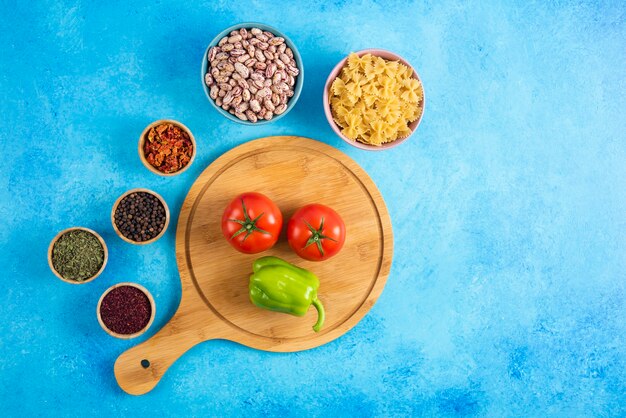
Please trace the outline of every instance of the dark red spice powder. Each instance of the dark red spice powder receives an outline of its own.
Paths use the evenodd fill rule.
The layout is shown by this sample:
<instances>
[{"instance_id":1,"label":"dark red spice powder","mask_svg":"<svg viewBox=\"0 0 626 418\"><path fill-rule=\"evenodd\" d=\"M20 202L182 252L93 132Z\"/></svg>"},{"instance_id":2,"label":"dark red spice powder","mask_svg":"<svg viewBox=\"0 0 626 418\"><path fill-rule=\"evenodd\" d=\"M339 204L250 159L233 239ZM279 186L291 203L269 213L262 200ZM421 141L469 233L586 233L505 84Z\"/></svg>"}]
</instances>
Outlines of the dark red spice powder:
<instances>
[{"instance_id":1,"label":"dark red spice powder","mask_svg":"<svg viewBox=\"0 0 626 418\"><path fill-rule=\"evenodd\" d=\"M100 315L102 320L107 328L115 333L129 335L140 331L147 326L151 316L152 310L149 298L144 292L135 287L126 285L112 289L103 299L100 308Z\"/></svg>"}]
</instances>

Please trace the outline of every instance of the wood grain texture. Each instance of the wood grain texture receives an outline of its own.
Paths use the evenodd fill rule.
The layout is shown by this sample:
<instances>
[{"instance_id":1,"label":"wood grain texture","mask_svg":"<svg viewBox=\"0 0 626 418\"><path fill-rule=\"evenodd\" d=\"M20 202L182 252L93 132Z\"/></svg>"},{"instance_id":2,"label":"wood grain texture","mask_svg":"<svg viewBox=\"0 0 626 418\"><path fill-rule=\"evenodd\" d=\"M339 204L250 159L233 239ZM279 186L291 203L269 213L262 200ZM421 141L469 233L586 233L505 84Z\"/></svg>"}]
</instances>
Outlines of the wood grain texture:
<instances>
[{"instance_id":1,"label":"wood grain texture","mask_svg":"<svg viewBox=\"0 0 626 418\"><path fill-rule=\"evenodd\" d=\"M352 159L336 149L314 140L292 136L278 136L258 139L242 145L222 155L201 174L188 193L180 213L176 239L176 255L181 278L182 296L178 310L168 324L149 340L123 353L116 361L115 374L119 384L127 393L140 394L148 392L156 385L169 366L186 351L197 343L211 339L228 339L257 349L286 352L304 350L319 346L341 336L351 328L368 312L382 292L391 266L393 244L391 223L384 201L372 180ZM298 208L309 203L322 203L335 209L344 220L347 232L345 246L338 255L324 262L312 262L300 259L291 251L283 235L275 247L259 255L248 255L237 252L223 238L220 225L223 209L236 195L248 191L259 191L274 200L283 212L285 223ZM311 330L317 316L313 308L302 318L260 309L251 304L248 297L248 282L253 260L262 255L274 255L313 271L320 279L319 297L326 307L326 323L318 334ZM146 369L140 365L143 359L151 363Z\"/></svg>"}]
</instances>

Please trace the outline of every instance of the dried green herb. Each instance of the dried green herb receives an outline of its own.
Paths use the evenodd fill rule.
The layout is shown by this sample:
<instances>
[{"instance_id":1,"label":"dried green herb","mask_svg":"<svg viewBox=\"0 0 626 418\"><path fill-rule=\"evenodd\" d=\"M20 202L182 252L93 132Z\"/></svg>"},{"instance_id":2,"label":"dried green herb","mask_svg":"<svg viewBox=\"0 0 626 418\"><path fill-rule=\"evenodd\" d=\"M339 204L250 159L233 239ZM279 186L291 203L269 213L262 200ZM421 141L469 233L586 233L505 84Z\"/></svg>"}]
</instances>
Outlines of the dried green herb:
<instances>
[{"instance_id":1,"label":"dried green herb","mask_svg":"<svg viewBox=\"0 0 626 418\"><path fill-rule=\"evenodd\" d=\"M91 233L83 230L73 230L64 234L55 242L52 253L52 263L55 269L63 278L80 282L90 278L96 274L100 269L104 261L104 249L98 238Z\"/></svg>"}]
</instances>

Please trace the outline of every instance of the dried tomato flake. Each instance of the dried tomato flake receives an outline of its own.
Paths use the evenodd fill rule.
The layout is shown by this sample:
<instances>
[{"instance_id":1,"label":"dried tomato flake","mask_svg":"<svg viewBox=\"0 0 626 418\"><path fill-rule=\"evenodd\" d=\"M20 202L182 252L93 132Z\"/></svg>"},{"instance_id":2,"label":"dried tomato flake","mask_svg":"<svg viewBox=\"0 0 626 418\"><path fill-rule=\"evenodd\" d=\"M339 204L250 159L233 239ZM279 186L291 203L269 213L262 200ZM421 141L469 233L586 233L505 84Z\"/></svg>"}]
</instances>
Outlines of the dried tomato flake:
<instances>
[{"instance_id":1,"label":"dried tomato flake","mask_svg":"<svg viewBox=\"0 0 626 418\"><path fill-rule=\"evenodd\" d=\"M194 151L192 142L187 132L180 127L170 123L163 123L149 129L144 146L144 154L148 162L159 171L167 174L174 173L184 168L190 161Z\"/></svg>"}]
</instances>

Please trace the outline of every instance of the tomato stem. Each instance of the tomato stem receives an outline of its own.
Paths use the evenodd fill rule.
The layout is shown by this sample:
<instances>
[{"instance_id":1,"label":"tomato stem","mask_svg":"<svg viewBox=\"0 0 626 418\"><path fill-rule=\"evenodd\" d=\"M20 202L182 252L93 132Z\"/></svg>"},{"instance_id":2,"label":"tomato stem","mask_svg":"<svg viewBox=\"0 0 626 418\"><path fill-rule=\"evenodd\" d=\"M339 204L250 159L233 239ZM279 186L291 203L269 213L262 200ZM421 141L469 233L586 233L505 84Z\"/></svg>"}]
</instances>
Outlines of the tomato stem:
<instances>
[{"instance_id":1,"label":"tomato stem","mask_svg":"<svg viewBox=\"0 0 626 418\"><path fill-rule=\"evenodd\" d=\"M315 243L321 255L324 256L324 250L322 244L322 240L327 239L332 241L337 242L336 240L330 237L323 235L324 223L324 219L322 216L319 228L320 229L316 229L311 225L304 219L303 220L312 235L307 241L304 247L305 248L314 243Z\"/></svg>"},{"instance_id":2,"label":"tomato stem","mask_svg":"<svg viewBox=\"0 0 626 418\"><path fill-rule=\"evenodd\" d=\"M243 239L244 242L247 238L249 236L256 231L265 234L271 235L272 234L256 226L257 221L264 215L264 211L253 220L251 219L249 215L243 198L241 199L244 218L244 220L234 219L229 219L229 221L235 222L243 226L229 238L232 239L245 232L246 234Z\"/></svg>"}]
</instances>

